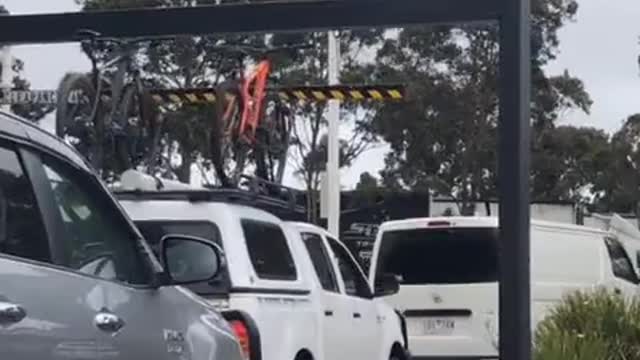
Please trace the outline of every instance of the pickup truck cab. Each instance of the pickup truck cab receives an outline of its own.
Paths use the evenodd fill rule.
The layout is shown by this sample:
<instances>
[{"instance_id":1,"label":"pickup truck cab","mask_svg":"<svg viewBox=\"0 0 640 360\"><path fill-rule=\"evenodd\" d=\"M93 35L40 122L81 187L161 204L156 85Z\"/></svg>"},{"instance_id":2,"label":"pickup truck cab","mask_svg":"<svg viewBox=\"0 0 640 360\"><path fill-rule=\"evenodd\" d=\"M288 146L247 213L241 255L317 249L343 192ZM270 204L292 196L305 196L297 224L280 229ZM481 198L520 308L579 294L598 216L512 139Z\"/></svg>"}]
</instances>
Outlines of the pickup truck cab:
<instances>
[{"instance_id":1,"label":"pickup truck cab","mask_svg":"<svg viewBox=\"0 0 640 360\"><path fill-rule=\"evenodd\" d=\"M131 172L124 174L120 190L115 195L153 248L159 244L162 237L172 234L181 234L206 238L223 249L225 267L215 280L189 285L190 289L218 308L224 315L230 312L240 315L232 326L243 346L246 360L307 360L316 359L349 360L389 359L393 355L401 359L404 344L400 327L401 317L389 310L377 311L381 304L375 300L362 272L342 244L332 239L330 243L324 243L325 234L312 227L304 233L319 234L323 240L322 249L333 256L334 252L349 266L353 266L349 273L340 273L335 260L327 264L335 276L332 291L323 290L300 232L300 227L285 223L271 211L260 209L259 205L286 206L271 198L264 198L243 190L195 188L171 181L155 179L143 174ZM394 331L396 336L385 339L387 348L382 349L383 335Z\"/></svg>"},{"instance_id":2,"label":"pickup truck cab","mask_svg":"<svg viewBox=\"0 0 640 360\"><path fill-rule=\"evenodd\" d=\"M31 123L5 113L0 113L0 359L25 360L50 359L67 359L242 360L241 349L228 322L212 306L185 289L174 285L215 278L220 268L221 253L217 247L201 239L176 236L165 237L159 246L159 252L170 266L163 268L133 224L86 161L70 146ZM178 266L185 258L196 259L188 269Z\"/></svg>"},{"instance_id":3,"label":"pickup truck cab","mask_svg":"<svg viewBox=\"0 0 640 360\"><path fill-rule=\"evenodd\" d=\"M289 225L296 229L305 245L314 268L318 284L316 288L324 317L321 323L326 359L335 359L350 353L350 358L383 360L390 359L408 359L406 327L402 316L385 303L377 300L378 296L394 295L398 289L398 283L391 282L378 287L375 292L370 288L364 273L359 264L341 241L323 228L308 223L290 222Z\"/></svg>"}]
</instances>

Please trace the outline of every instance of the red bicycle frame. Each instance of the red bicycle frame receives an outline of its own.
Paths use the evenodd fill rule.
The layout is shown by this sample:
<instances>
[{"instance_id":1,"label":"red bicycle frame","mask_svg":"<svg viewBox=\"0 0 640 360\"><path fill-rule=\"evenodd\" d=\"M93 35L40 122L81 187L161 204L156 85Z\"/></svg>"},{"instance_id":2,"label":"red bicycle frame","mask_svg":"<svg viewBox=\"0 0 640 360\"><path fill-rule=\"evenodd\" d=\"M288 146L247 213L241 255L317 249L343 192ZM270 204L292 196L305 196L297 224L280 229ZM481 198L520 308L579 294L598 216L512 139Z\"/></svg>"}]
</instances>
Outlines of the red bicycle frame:
<instances>
[{"instance_id":1,"label":"red bicycle frame","mask_svg":"<svg viewBox=\"0 0 640 360\"><path fill-rule=\"evenodd\" d=\"M271 64L269 60L263 60L258 65L255 71L242 81L241 93L243 104L243 110L240 125L238 130L240 139L249 143L255 142L255 135L262 115L264 102L266 94L266 85L270 70Z\"/></svg>"}]
</instances>

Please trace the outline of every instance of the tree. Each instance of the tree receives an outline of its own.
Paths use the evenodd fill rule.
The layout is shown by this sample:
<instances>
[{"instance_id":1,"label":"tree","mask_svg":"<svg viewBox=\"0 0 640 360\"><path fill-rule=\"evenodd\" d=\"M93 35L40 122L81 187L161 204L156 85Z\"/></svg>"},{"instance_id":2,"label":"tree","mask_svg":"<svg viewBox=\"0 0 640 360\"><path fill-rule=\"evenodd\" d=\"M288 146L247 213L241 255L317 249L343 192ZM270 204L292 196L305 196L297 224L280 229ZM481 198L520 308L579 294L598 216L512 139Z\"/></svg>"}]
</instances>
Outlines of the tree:
<instances>
[{"instance_id":1,"label":"tree","mask_svg":"<svg viewBox=\"0 0 640 360\"><path fill-rule=\"evenodd\" d=\"M307 207L310 222L318 223L318 205L322 171L326 170L327 150L327 134L326 103L307 103L295 105L293 109L296 118L293 131L293 147L291 155L294 173L303 180L308 196ZM274 56L274 68L273 77L277 85L318 85L327 84L327 33L291 34L274 35L270 42L275 46L287 44L309 44L310 48L298 52ZM340 167L347 166L364 151L374 139L373 133L365 130L370 122L371 112L352 104L344 103L342 107L341 119L345 125L351 125L352 133L349 139L340 139ZM342 65L341 82L347 82L356 79L363 66L359 54L364 50L381 41L381 32L377 30L364 30L360 31L342 31L338 35L342 51Z\"/></svg>"},{"instance_id":2,"label":"tree","mask_svg":"<svg viewBox=\"0 0 640 360\"><path fill-rule=\"evenodd\" d=\"M497 182L496 161L498 100L497 87L499 47L497 26L475 26L454 27L409 28L388 34L386 42L378 53L376 67L370 70L371 76L384 81L408 83L410 99L407 103L381 108L374 118L373 131L392 145L383 173L384 183L389 186L432 191L438 195L450 196L456 199L464 213L473 213L472 199L496 197ZM558 76L549 76L542 67L554 58L558 45L557 30L576 15L577 2L569 0L554 1L542 0L534 3L532 9L533 34L532 39L532 123L536 131L534 139L553 127L556 119L569 109L588 111L591 101L581 82L566 72Z\"/></svg>"},{"instance_id":3,"label":"tree","mask_svg":"<svg viewBox=\"0 0 640 360\"><path fill-rule=\"evenodd\" d=\"M542 200L560 200L589 203L597 200L592 197L602 188L602 178L606 176L612 156L608 135L602 130L593 128L566 126L560 126L551 130L543 132L539 137L532 160L532 198Z\"/></svg>"},{"instance_id":4,"label":"tree","mask_svg":"<svg viewBox=\"0 0 640 360\"><path fill-rule=\"evenodd\" d=\"M47 104L34 104L29 103L25 104L11 104L11 111L15 114L26 119L37 122L43 118L54 110L54 106ZM19 59L13 59L12 70L14 74L12 81L12 85L11 90L16 91L26 91L31 89L31 85L29 81L23 77L22 73L25 65L23 61ZM11 14L4 6L0 5L0 16ZM0 63L0 75L2 71L2 66Z\"/></svg>"},{"instance_id":5,"label":"tree","mask_svg":"<svg viewBox=\"0 0 640 360\"><path fill-rule=\"evenodd\" d=\"M596 199L595 210L608 212L635 213L637 217L640 213L638 206L640 199L640 113L628 117L621 127L612 137L610 143L610 154L608 165L604 170L598 185L598 198Z\"/></svg>"},{"instance_id":6,"label":"tree","mask_svg":"<svg viewBox=\"0 0 640 360\"><path fill-rule=\"evenodd\" d=\"M359 181L356 185L356 191L367 192L374 191L378 189L378 180L372 175L368 172L360 173Z\"/></svg>"}]
</instances>

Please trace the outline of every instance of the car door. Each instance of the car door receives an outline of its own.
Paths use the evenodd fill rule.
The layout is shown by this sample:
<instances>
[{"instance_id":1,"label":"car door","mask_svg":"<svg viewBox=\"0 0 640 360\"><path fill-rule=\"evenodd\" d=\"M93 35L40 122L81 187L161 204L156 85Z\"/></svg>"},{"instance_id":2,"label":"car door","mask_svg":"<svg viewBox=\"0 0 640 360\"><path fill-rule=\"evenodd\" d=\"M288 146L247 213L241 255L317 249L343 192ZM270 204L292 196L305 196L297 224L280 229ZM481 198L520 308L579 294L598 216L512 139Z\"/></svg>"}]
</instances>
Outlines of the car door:
<instances>
[{"instance_id":1,"label":"car door","mask_svg":"<svg viewBox=\"0 0 640 360\"><path fill-rule=\"evenodd\" d=\"M143 358L164 359L173 359L180 355L190 357L186 339L189 328L192 308L180 307L185 298L177 295L174 288L157 288L153 286L157 263L151 254L149 247L145 244L98 180L80 171L71 164L43 154L41 160L43 173L48 183L48 191L43 191L43 197L49 196L55 200L57 217L61 231L55 253L60 264L86 278L94 284L92 291L86 296L92 312L91 322L97 330L96 350L99 356L115 360Z\"/></svg>"},{"instance_id":2,"label":"car door","mask_svg":"<svg viewBox=\"0 0 640 360\"><path fill-rule=\"evenodd\" d=\"M349 300L351 304L351 343L355 345L354 358L359 359L381 359L381 345L382 336L381 323L373 297L372 292L361 268L345 246L335 239L326 236L328 243L334 257L334 266L337 267L342 290Z\"/></svg>"},{"instance_id":3,"label":"car door","mask_svg":"<svg viewBox=\"0 0 640 360\"><path fill-rule=\"evenodd\" d=\"M336 271L330 259L328 250L321 235L311 232L303 232L301 235L315 271L316 276L321 287L319 296L321 308L322 346L324 353L324 358L329 359L343 360L352 359L351 349L345 351L345 347L348 348L353 345L351 341L352 329L352 304L350 299L340 292Z\"/></svg>"},{"instance_id":4,"label":"car door","mask_svg":"<svg viewBox=\"0 0 640 360\"><path fill-rule=\"evenodd\" d=\"M44 179L38 176L38 161L32 154L16 147L11 143L0 140L0 359L22 360L55 359L94 359L97 355L96 341L98 334L93 322L95 314L92 307L91 296L97 286L95 280L78 276L57 265L51 252L56 226L47 215L51 202L35 195L34 186L42 185Z\"/></svg>"},{"instance_id":5,"label":"car door","mask_svg":"<svg viewBox=\"0 0 640 360\"><path fill-rule=\"evenodd\" d=\"M616 239L612 237L605 238L605 242L611 263L613 275L614 275L613 283L614 291L629 296L633 296L638 294L638 285L640 282L637 276L632 263L623 245Z\"/></svg>"}]
</instances>

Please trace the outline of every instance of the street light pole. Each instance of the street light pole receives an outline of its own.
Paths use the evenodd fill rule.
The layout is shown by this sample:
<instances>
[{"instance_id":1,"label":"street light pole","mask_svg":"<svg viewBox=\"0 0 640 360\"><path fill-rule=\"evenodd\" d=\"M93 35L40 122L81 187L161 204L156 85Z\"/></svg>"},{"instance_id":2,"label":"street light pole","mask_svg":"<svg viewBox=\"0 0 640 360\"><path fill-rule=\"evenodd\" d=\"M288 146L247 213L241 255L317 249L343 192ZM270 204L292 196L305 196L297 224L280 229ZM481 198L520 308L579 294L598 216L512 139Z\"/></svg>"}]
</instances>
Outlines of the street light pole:
<instances>
[{"instance_id":1,"label":"street light pole","mask_svg":"<svg viewBox=\"0 0 640 360\"><path fill-rule=\"evenodd\" d=\"M340 224L340 184L339 161L339 128L340 106L338 100L330 100L328 112L328 156L326 169L328 190L328 204L327 208L328 212L328 230L335 236L339 236ZM339 68L340 48L334 31L328 31L328 75L329 85L337 85L339 81Z\"/></svg>"}]
</instances>

